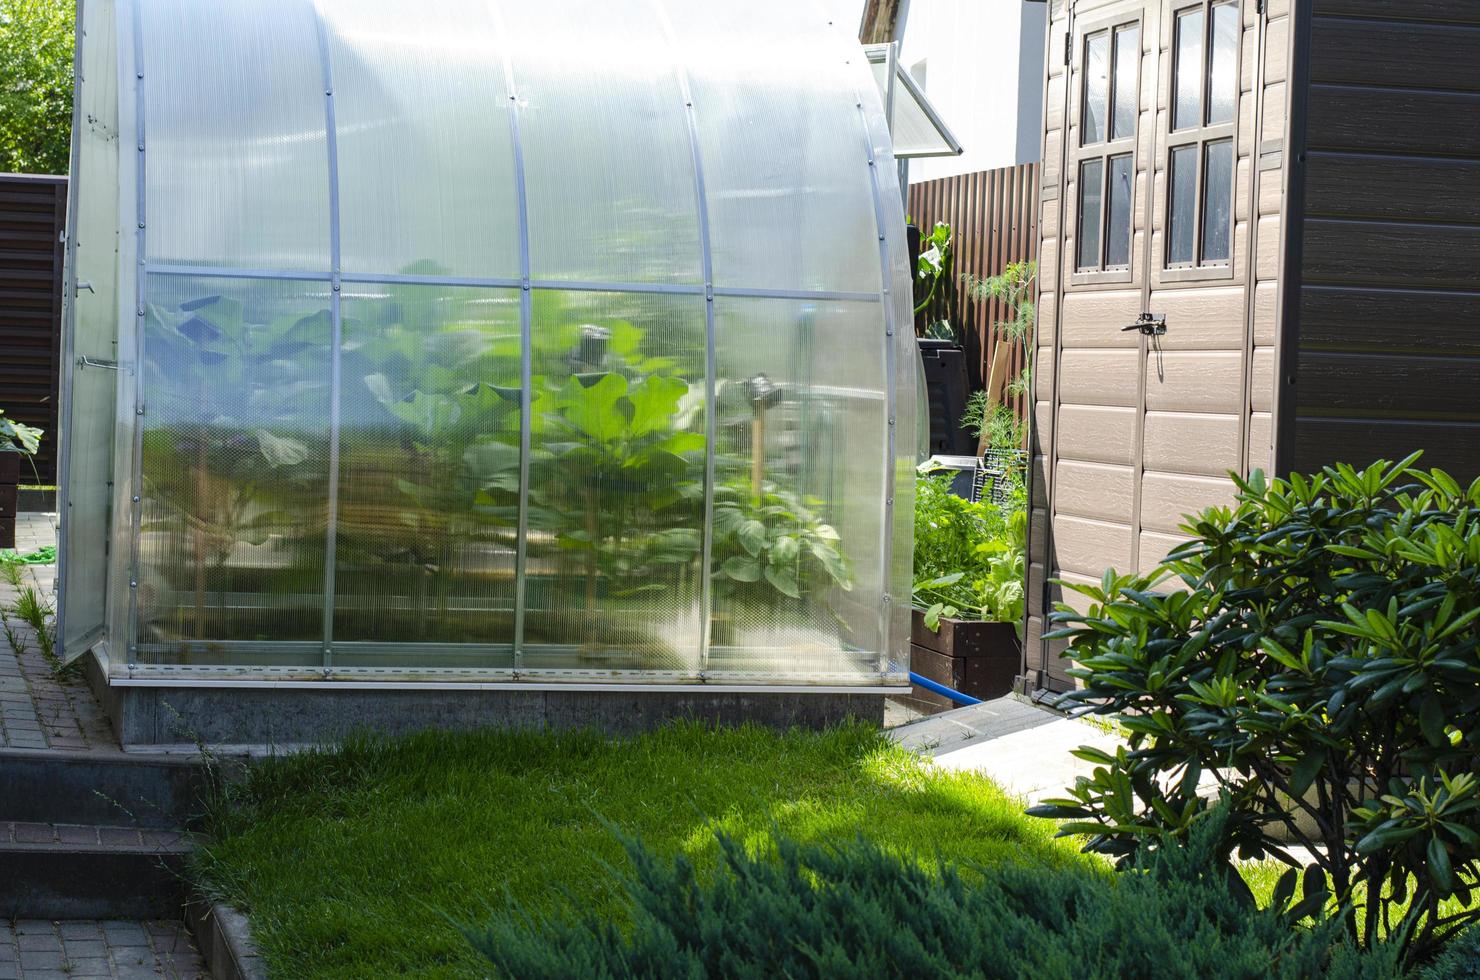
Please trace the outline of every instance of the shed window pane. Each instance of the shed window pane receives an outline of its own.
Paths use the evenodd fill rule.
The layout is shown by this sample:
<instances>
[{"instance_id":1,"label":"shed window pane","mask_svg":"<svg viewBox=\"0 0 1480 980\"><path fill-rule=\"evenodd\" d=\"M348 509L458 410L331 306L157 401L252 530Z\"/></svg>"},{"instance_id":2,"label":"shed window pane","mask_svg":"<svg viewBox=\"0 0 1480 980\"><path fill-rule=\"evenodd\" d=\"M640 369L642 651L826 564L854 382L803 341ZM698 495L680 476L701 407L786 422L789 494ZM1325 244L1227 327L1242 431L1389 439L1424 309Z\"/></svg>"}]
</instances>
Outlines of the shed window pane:
<instances>
[{"instance_id":1,"label":"shed window pane","mask_svg":"<svg viewBox=\"0 0 1480 980\"><path fill-rule=\"evenodd\" d=\"M1139 66L1139 26L1130 25L1115 30L1115 63L1114 110L1111 129L1111 139L1129 138L1134 135L1138 95L1137 78Z\"/></svg>"},{"instance_id":2,"label":"shed window pane","mask_svg":"<svg viewBox=\"0 0 1480 980\"><path fill-rule=\"evenodd\" d=\"M524 666L531 669L646 669L695 671L702 628L699 605L705 462L705 385L706 321L704 296L540 291L533 297L532 406Z\"/></svg>"},{"instance_id":3,"label":"shed window pane","mask_svg":"<svg viewBox=\"0 0 1480 980\"><path fill-rule=\"evenodd\" d=\"M1195 8L1179 13L1176 19L1174 86L1173 129L1201 126L1201 101L1204 79L1203 47L1204 43L1204 16L1201 8Z\"/></svg>"},{"instance_id":4,"label":"shed window pane","mask_svg":"<svg viewBox=\"0 0 1480 980\"><path fill-rule=\"evenodd\" d=\"M334 615L335 639L478 645L480 649L429 659L425 652L396 658L390 665L491 667L511 665L520 450L520 305L517 291L431 286L346 286L343 295L343 372ZM336 664L375 664L371 658L336 649Z\"/></svg>"},{"instance_id":5,"label":"shed window pane","mask_svg":"<svg viewBox=\"0 0 1480 980\"><path fill-rule=\"evenodd\" d=\"M1109 86L1109 33L1102 32L1086 38L1085 82L1082 144L1088 145L1104 141L1106 133L1106 120Z\"/></svg>"},{"instance_id":6,"label":"shed window pane","mask_svg":"<svg viewBox=\"0 0 1480 980\"><path fill-rule=\"evenodd\" d=\"M1194 228L1196 209L1198 150L1197 146L1185 146L1172 149L1168 241L1168 264L1173 265L1186 265L1194 262Z\"/></svg>"},{"instance_id":7,"label":"shed window pane","mask_svg":"<svg viewBox=\"0 0 1480 980\"><path fill-rule=\"evenodd\" d=\"M1078 268L1083 270L1100 268L1100 248L1102 185L1104 161L1099 158L1082 162L1079 175L1080 201L1078 227Z\"/></svg>"},{"instance_id":8,"label":"shed window pane","mask_svg":"<svg viewBox=\"0 0 1480 980\"><path fill-rule=\"evenodd\" d=\"M1208 125L1233 121L1239 83L1237 71L1238 49L1240 34L1239 11L1234 3L1222 3L1212 7L1212 46L1210 67Z\"/></svg>"},{"instance_id":9,"label":"shed window pane","mask_svg":"<svg viewBox=\"0 0 1480 980\"><path fill-rule=\"evenodd\" d=\"M1107 268L1125 268L1129 266L1132 228L1133 156L1128 154L1111 157L1107 192L1108 198L1105 264Z\"/></svg>"},{"instance_id":10,"label":"shed window pane","mask_svg":"<svg viewBox=\"0 0 1480 980\"><path fill-rule=\"evenodd\" d=\"M1228 262L1231 228L1231 208L1233 189L1233 149L1231 140L1209 143L1206 147L1206 169L1204 179L1204 199L1202 219L1202 256L1204 263Z\"/></svg>"}]
</instances>

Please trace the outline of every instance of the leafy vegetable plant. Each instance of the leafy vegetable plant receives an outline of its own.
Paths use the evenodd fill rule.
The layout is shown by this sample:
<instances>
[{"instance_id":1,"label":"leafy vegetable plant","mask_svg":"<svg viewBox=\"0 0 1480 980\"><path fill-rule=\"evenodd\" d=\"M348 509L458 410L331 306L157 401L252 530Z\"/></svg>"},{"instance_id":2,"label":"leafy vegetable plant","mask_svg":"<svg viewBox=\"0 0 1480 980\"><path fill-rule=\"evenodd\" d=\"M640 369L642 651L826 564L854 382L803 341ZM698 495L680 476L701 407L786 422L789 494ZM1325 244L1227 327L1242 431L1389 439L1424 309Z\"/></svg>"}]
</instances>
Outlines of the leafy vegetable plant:
<instances>
[{"instance_id":1,"label":"leafy vegetable plant","mask_svg":"<svg viewBox=\"0 0 1480 980\"><path fill-rule=\"evenodd\" d=\"M1399 463L1379 462L1360 472L1342 464L1308 477L1238 480L1237 506L1210 509L1183 526L1194 539L1172 553L1153 576L1106 575L1097 586L1065 585L1090 599L1082 614L1061 603L1048 638L1069 640L1070 673L1084 684L1061 703L1116 717L1130 740L1114 754L1086 747L1075 754L1099 766L1064 795L1030 812L1066 820L1061 833L1088 835L1086 849L1131 861L1138 852L1185 843L1216 795L1227 801L1229 813L1219 845L1222 858L1272 858L1291 867L1276 892L1291 895L1302 870L1307 897L1328 895L1341 909L1351 935L1370 945L1383 935L1398 936L1413 961L1422 960L1464 926L1480 919L1476 888L1480 875L1480 493L1480 479L1465 488L1441 470L1418 470L1415 455ZM1170 578L1176 591L1155 591Z\"/></svg>"},{"instance_id":2,"label":"leafy vegetable plant","mask_svg":"<svg viewBox=\"0 0 1480 980\"><path fill-rule=\"evenodd\" d=\"M938 630L940 617L1018 623L1023 613L1024 594L1026 515L1019 495L1017 505L1003 509L985 500L974 503L950 493L950 475L925 476L917 483L915 513L914 605L924 610L926 626Z\"/></svg>"},{"instance_id":3,"label":"leafy vegetable plant","mask_svg":"<svg viewBox=\"0 0 1480 980\"><path fill-rule=\"evenodd\" d=\"M0 451L11 450L30 456L38 451L43 432L39 429L5 417L4 411L0 409Z\"/></svg>"},{"instance_id":4,"label":"leafy vegetable plant","mask_svg":"<svg viewBox=\"0 0 1480 980\"><path fill-rule=\"evenodd\" d=\"M714 524L715 541L713 546L717 586L742 594L754 591L746 587L763 583L768 589L794 600L831 585L850 591L854 580L840 548L839 533L815 512L818 501L808 500L767 483L758 499L753 496L749 486L721 485L715 487Z\"/></svg>"}]
</instances>

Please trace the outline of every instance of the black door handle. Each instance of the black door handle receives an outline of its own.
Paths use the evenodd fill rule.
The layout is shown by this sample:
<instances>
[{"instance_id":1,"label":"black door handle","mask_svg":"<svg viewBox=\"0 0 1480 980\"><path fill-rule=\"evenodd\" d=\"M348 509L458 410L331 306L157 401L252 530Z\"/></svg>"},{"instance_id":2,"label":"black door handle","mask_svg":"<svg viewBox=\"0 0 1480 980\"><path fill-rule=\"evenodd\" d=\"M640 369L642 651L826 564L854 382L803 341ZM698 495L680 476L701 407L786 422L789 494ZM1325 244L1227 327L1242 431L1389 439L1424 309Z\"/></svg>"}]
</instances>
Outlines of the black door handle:
<instances>
[{"instance_id":1,"label":"black door handle","mask_svg":"<svg viewBox=\"0 0 1480 980\"><path fill-rule=\"evenodd\" d=\"M1161 336L1167 332L1166 316L1143 312L1139 316L1136 322L1121 328L1122 333L1137 330L1148 336Z\"/></svg>"}]
</instances>

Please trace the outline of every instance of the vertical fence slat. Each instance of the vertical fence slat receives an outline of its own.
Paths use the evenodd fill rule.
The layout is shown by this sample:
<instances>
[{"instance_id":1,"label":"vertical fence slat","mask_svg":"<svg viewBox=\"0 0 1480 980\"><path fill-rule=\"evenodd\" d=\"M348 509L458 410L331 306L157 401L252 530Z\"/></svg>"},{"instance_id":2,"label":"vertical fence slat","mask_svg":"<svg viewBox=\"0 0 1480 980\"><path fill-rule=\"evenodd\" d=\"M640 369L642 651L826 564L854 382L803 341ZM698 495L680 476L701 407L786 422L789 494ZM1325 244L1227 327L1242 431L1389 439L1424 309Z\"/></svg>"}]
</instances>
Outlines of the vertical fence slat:
<instances>
[{"instance_id":1,"label":"vertical fence slat","mask_svg":"<svg viewBox=\"0 0 1480 980\"><path fill-rule=\"evenodd\" d=\"M972 380L974 385L983 385L998 344L1012 342L992 327L1007 314L998 302L982 302L970 299L959 281L966 274L982 278L997 274L1010 263L1036 258L1039 164L1028 164L937 179L911 185L908 198L910 215L923 234L928 234L937 221L947 221L953 229L955 254L952 282L942 283L933 302L918 318L918 329L935 319L947 318L960 332L973 334L979 347ZM1011 378L1026 366L1021 345L1012 344L1008 365ZM1028 407L1026 396L1018 394L1011 402L1020 420L1025 420Z\"/></svg>"}]
</instances>

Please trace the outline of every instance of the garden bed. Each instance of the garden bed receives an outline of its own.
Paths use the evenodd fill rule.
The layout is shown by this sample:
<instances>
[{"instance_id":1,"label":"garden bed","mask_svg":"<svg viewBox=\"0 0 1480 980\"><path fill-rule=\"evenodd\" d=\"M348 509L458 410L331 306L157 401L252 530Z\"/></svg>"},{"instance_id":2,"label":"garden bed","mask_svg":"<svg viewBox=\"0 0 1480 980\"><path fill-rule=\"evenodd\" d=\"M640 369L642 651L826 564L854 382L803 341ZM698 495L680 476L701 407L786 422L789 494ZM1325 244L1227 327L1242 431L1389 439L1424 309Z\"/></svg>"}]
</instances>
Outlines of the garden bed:
<instances>
[{"instance_id":1,"label":"garden bed","mask_svg":"<svg viewBox=\"0 0 1480 980\"><path fill-rule=\"evenodd\" d=\"M626 863L606 819L661 853L688 854L706 863L715 851L714 827L756 844L775 828L801 840L845 842L863 834L894 852L917 856L933 866L936 855L964 864L1027 861L1063 865L1089 864L1068 842L1052 840L1053 824L1024 817L1020 805L980 776L940 772L860 724L820 734L781 734L754 728L715 731L681 724L633 739L518 733L427 734L400 741L354 744L340 751L283 757L258 765L230 804L218 805L212 823L217 839L203 851L194 873L207 892L245 910L272 972L295 976L483 976L488 969L448 919L479 920L508 897L532 913L574 914L596 910L616 917L625 906L607 866Z\"/></svg>"}]
</instances>

